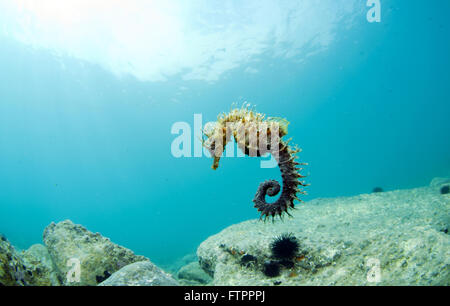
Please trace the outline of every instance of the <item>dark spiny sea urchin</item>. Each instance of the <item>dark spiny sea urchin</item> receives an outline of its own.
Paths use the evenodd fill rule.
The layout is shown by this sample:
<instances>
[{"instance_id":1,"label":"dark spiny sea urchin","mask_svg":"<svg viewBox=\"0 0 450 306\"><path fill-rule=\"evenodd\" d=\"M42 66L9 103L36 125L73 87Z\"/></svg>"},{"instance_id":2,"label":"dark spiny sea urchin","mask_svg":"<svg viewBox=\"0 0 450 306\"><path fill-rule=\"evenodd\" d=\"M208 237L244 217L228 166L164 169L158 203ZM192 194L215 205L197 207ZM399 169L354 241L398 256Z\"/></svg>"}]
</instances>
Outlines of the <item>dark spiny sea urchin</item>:
<instances>
[{"instance_id":1,"label":"dark spiny sea urchin","mask_svg":"<svg viewBox=\"0 0 450 306\"><path fill-rule=\"evenodd\" d=\"M287 260L291 259L296 256L299 250L299 243L297 239L293 234L289 233L284 233L273 241L270 246L273 257L279 259Z\"/></svg>"},{"instance_id":2,"label":"dark spiny sea urchin","mask_svg":"<svg viewBox=\"0 0 450 306\"><path fill-rule=\"evenodd\" d=\"M384 191L383 188L379 187L374 187L376 188L373 188L372 192L375 193L380 193Z\"/></svg>"},{"instance_id":3,"label":"dark spiny sea urchin","mask_svg":"<svg viewBox=\"0 0 450 306\"><path fill-rule=\"evenodd\" d=\"M263 266L263 273L268 277L276 277L280 275L280 268L281 268L279 263L275 261L266 261Z\"/></svg>"}]
</instances>

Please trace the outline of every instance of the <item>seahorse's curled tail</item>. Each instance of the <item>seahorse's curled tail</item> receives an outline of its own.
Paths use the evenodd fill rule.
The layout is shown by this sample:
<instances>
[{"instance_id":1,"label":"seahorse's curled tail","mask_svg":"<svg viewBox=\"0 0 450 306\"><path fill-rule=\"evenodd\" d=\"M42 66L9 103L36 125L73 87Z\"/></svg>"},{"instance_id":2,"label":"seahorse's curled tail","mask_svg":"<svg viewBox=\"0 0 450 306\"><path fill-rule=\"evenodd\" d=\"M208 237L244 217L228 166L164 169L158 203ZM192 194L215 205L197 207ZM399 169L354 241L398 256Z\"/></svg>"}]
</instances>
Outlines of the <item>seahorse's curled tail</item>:
<instances>
[{"instance_id":1,"label":"seahorse's curled tail","mask_svg":"<svg viewBox=\"0 0 450 306\"><path fill-rule=\"evenodd\" d=\"M217 169L226 144L233 136L239 147L246 155L253 156L261 156L267 153L271 154L277 162L281 172L283 186L280 197L273 203L266 202L266 195L271 197L275 196L280 192L281 186L276 180L269 180L261 183L253 200L254 206L261 214L261 218L272 217L273 220L276 216L282 217L284 212L289 215L288 209L293 209L295 200L302 201L297 197L297 193L306 193L299 188L308 185L303 181L299 180L305 176L299 174L300 169L298 166L307 164L296 162L296 153L300 152L300 149L292 149L287 142L280 139L287 134L287 127L288 123L286 120L277 118L269 118L265 119L265 115L251 111L248 106L240 109L233 109L229 113L220 115L216 124L212 130L204 131L204 135L208 138L203 140L203 144L209 151L214 158L213 169Z\"/></svg>"},{"instance_id":2,"label":"seahorse's curled tail","mask_svg":"<svg viewBox=\"0 0 450 306\"><path fill-rule=\"evenodd\" d=\"M294 200L302 201L297 197L297 193L305 193L299 189L299 186L308 186L303 182L298 179L305 177L300 175L298 165L304 165L295 161L294 154L300 151L298 150L291 150L287 145L282 142L280 145L278 164L281 172L283 183L282 191L280 197L273 203L268 203L265 199L266 195L272 197L277 195L280 190L280 184L274 180L268 180L260 184L260 185L253 200L255 208L266 218L270 216L274 217L278 215L282 217L283 212L289 215L288 208L294 208Z\"/></svg>"}]
</instances>

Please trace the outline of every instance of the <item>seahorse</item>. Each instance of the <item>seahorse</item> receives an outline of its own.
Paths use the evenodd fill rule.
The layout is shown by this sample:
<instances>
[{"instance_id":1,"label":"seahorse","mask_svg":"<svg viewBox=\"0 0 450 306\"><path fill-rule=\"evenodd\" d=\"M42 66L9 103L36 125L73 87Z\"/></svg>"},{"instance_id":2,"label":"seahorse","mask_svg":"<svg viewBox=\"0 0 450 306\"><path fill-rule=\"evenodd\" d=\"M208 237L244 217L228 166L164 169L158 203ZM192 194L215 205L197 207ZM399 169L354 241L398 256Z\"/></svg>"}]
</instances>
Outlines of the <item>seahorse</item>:
<instances>
[{"instance_id":1,"label":"seahorse","mask_svg":"<svg viewBox=\"0 0 450 306\"><path fill-rule=\"evenodd\" d=\"M280 197L273 203L268 203L265 199L266 195L274 198L280 191L280 184L275 180L267 180L260 184L253 201L255 208L261 213L260 218L265 220L270 216L273 220L278 216L282 219L284 213L292 217L287 209L295 209L294 201L303 202L297 197L297 193L306 194L301 188L310 185L300 180L305 177L299 173L303 169L297 167L308 163L298 163L296 153L302 152L298 147L293 148L289 145L290 139L284 142L281 138L287 135L289 122L285 119L274 117L267 117L261 113L251 110L249 104L245 104L240 108L231 109L229 113L220 113L213 127L203 130L202 144L209 152L214 159L212 169L217 169L226 144L230 141L232 136L240 149L248 156L262 156L270 152L277 162L281 172L283 187Z\"/></svg>"}]
</instances>

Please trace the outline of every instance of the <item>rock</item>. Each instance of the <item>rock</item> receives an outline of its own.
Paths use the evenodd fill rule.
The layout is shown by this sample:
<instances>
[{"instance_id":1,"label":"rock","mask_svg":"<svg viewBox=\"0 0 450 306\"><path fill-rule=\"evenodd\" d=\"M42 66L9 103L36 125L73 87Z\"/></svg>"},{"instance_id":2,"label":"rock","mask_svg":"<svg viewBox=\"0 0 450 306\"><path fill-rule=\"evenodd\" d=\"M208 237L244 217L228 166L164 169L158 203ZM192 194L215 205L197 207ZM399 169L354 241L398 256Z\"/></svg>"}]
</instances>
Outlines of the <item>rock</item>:
<instances>
[{"instance_id":1,"label":"rock","mask_svg":"<svg viewBox=\"0 0 450 306\"><path fill-rule=\"evenodd\" d=\"M28 273L26 272L26 268L23 264L18 254L14 248L9 242L3 234L0 238L0 286L22 286L27 284L26 278L28 278Z\"/></svg>"},{"instance_id":2,"label":"rock","mask_svg":"<svg viewBox=\"0 0 450 306\"><path fill-rule=\"evenodd\" d=\"M160 266L163 267L165 271L167 271L176 275L180 269L184 266L190 264L188 263L199 261L195 252L184 255L183 257L182 257L168 264Z\"/></svg>"},{"instance_id":3,"label":"rock","mask_svg":"<svg viewBox=\"0 0 450 306\"><path fill-rule=\"evenodd\" d=\"M75 224L69 220L57 223L51 223L44 231L43 238L44 242L53 261L56 266L59 280L63 285L96 285L102 282L114 273L125 266L135 262L144 261L149 261L145 257L136 255L128 249L113 243L108 239L97 233L92 233L82 226Z\"/></svg>"},{"instance_id":4,"label":"rock","mask_svg":"<svg viewBox=\"0 0 450 306\"><path fill-rule=\"evenodd\" d=\"M0 285L13 286L55 286L60 285L55 270L55 268L45 246L37 244L32 246L28 250L20 252L16 251L15 249L4 236L0 241Z\"/></svg>"},{"instance_id":5,"label":"rock","mask_svg":"<svg viewBox=\"0 0 450 306\"><path fill-rule=\"evenodd\" d=\"M329 199L317 199L298 205L296 210L292 212L294 218L275 222L263 222L252 220L233 225L210 237L199 246L197 253L201 267L214 278L212 284L217 285L410 285L450 285L450 238L448 234L450 203L450 197L442 197L433 186L420 188ZM298 240L300 245L297 255L287 262L278 261L271 255L270 244L275 238L284 233L292 233ZM263 274L264 263L273 261L280 265L280 276L270 277ZM255 260L243 260L244 256Z\"/></svg>"},{"instance_id":6,"label":"rock","mask_svg":"<svg viewBox=\"0 0 450 306\"><path fill-rule=\"evenodd\" d=\"M442 186L450 184L450 179L448 178L441 178L437 177L432 180L430 184L430 187L433 187L437 189L441 188Z\"/></svg>"},{"instance_id":7,"label":"rock","mask_svg":"<svg viewBox=\"0 0 450 306\"><path fill-rule=\"evenodd\" d=\"M35 244L25 251L21 252L21 257L24 264L27 268L32 277L29 284L35 286L59 286L60 284L56 270L55 266L46 247L40 244Z\"/></svg>"},{"instance_id":8,"label":"rock","mask_svg":"<svg viewBox=\"0 0 450 306\"><path fill-rule=\"evenodd\" d=\"M178 273L178 279L183 280L187 280L191 284L197 283L202 284L206 284L211 283L212 279L200 266L198 262L191 262L180 269Z\"/></svg>"},{"instance_id":9,"label":"rock","mask_svg":"<svg viewBox=\"0 0 450 306\"><path fill-rule=\"evenodd\" d=\"M133 263L124 267L110 276L108 279L99 284L99 286L177 286L178 282L171 277L171 276L160 269L149 261L139 262Z\"/></svg>"}]
</instances>

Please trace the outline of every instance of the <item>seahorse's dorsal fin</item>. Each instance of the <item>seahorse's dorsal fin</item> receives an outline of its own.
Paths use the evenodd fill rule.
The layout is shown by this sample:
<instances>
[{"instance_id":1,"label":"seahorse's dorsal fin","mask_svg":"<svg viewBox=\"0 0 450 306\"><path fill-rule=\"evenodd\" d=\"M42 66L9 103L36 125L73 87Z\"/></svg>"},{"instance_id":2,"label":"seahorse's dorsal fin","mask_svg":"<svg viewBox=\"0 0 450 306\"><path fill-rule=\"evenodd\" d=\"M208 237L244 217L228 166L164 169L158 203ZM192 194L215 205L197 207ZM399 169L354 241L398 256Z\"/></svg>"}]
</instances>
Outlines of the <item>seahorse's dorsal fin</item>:
<instances>
[{"instance_id":1,"label":"seahorse's dorsal fin","mask_svg":"<svg viewBox=\"0 0 450 306\"><path fill-rule=\"evenodd\" d=\"M270 117L266 119L269 121L279 123L279 127L282 133L281 134L283 135L287 135L288 133L288 126L290 123L289 121L284 118L278 117Z\"/></svg>"}]
</instances>

